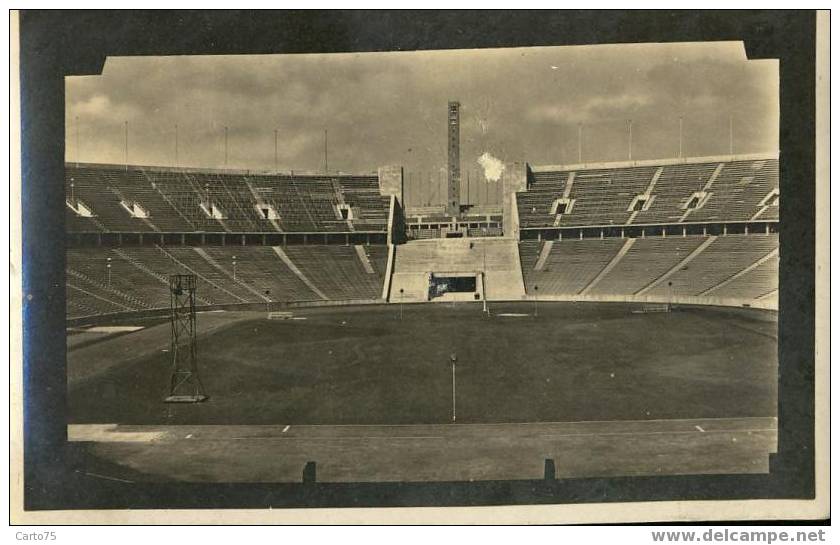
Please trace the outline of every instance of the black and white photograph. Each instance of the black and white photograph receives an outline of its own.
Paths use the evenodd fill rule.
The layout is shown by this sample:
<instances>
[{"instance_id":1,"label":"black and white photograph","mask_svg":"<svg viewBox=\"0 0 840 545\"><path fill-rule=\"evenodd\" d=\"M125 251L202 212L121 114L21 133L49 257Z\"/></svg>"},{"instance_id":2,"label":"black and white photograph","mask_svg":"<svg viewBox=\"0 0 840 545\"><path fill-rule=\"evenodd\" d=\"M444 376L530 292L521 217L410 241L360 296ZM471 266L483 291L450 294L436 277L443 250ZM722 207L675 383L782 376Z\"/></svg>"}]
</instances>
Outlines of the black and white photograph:
<instances>
[{"instance_id":1,"label":"black and white photograph","mask_svg":"<svg viewBox=\"0 0 840 545\"><path fill-rule=\"evenodd\" d=\"M784 54L752 40L754 31L785 43L778 12L732 12L728 39L656 35L667 15L626 12L646 39L545 40L548 24L532 42L399 48L370 37L382 28L411 29L407 11L364 27L362 13L235 13L227 31L242 40L253 39L262 19L321 32L292 34L273 51L218 39L230 48L200 51L220 12L158 13L160 28L182 33L194 24L198 37L183 48L156 46L148 12L73 13L66 24L43 12L21 13L21 52L30 28L36 43L56 24L66 44L93 27L109 39L85 39L62 60L48 66L61 75L41 97L26 74L46 71L21 62L23 144L22 193L40 193L44 204L24 205L23 397L24 510L438 506L814 498L814 79L791 73ZM549 18L574 27L587 20L608 35L620 12L510 12L513 23ZM498 21L501 14L454 13L432 33ZM669 17L713 32L722 12L674 12ZM787 24L812 29L809 73L813 74L814 12L798 12ZM148 36L123 49L108 28ZM28 398L56 392L44 409L26 411ZM41 321L49 342L27 335L27 320ZM32 118L36 105L50 101L49 121ZM448 12L424 12L420 18L445 19ZM357 22L360 41L343 40ZM789 91L797 77L810 91Z\"/></svg>"}]
</instances>

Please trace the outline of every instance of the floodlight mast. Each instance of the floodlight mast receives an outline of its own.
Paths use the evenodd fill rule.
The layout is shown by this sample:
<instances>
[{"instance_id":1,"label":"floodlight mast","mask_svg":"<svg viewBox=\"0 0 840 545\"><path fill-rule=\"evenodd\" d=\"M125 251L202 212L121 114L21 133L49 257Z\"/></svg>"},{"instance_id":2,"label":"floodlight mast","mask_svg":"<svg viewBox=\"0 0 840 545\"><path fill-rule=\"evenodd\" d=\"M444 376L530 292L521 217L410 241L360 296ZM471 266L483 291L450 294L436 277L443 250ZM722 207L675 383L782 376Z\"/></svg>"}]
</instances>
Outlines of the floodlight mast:
<instances>
[{"instance_id":1,"label":"floodlight mast","mask_svg":"<svg viewBox=\"0 0 840 545\"><path fill-rule=\"evenodd\" d=\"M164 401L168 403L198 403L208 399L198 373L195 300L196 280L195 275L185 274L170 275L169 283L170 291L172 368L168 394Z\"/></svg>"}]
</instances>

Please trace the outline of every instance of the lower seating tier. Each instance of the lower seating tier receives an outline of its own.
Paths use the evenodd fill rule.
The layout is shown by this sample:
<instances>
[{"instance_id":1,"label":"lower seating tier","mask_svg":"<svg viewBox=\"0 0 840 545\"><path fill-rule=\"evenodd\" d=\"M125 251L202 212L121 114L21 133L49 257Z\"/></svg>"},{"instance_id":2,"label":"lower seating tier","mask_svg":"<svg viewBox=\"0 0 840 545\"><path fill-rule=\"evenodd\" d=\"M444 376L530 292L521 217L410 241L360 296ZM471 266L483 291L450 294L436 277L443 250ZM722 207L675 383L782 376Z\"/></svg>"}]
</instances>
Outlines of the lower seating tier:
<instances>
[{"instance_id":1,"label":"lower seating tier","mask_svg":"<svg viewBox=\"0 0 840 545\"><path fill-rule=\"evenodd\" d=\"M66 254L67 318L76 318L121 312L168 308L170 301L168 279L171 274L195 274L197 283L196 306L205 306L250 303L318 301L335 301L379 298L382 292L388 252L386 245L356 246L322 246L276 247L267 246L102 248L68 249Z\"/></svg>"}]
</instances>

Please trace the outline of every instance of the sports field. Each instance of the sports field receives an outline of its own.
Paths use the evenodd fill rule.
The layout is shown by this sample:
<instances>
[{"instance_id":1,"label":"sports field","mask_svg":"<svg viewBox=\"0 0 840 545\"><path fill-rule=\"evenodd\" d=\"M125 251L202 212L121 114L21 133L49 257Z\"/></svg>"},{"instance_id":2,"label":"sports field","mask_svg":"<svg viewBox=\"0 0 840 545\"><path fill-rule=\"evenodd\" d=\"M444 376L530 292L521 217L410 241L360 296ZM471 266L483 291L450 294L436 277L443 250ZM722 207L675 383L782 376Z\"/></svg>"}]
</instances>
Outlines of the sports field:
<instances>
[{"instance_id":1,"label":"sports field","mask_svg":"<svg viewBox=\"0 0 840 545\"><path fill-rule=\"evenodd\" d=\"M298 320L267 320L264 313L211 313L198 315L200 374L211 400L198 405L163 404L169 374L169 326L159 321L142 330L79 342L68 351L69 423L309 425L318 424L440 424L452 421L452 373L449 354L457 354L455 377L457 423L497 423L611 421L775 417L777 392L776 322L773 314L746 309L681 308L669 313L634 314L630 304L539 303L536 312L533 303L493 304L489 318L477 304L409 305L397 305L297 310Z\"/></svg>"}]
</instances>

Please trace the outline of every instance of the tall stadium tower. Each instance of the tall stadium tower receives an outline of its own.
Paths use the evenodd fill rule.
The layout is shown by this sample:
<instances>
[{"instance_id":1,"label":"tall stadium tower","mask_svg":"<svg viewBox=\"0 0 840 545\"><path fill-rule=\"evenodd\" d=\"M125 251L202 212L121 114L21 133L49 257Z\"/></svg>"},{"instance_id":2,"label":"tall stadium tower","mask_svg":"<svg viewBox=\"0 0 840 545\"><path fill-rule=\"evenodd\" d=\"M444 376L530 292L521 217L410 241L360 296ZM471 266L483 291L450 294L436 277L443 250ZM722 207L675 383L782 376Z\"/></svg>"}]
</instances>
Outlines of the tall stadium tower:
<instances>
[{"instance_id":1,"label":"tall stadium tower","mask_svg":"<svg viewBox=\"0 0 840 545\"><path fill-rule=\"evenodd\" d=\"M446 213L451 216L455 216L459 215L460 195L460 144L459 117L460 103L456 101L450 101L448 104L448 120L447 124L448 140L448 159L447 194Z\"/></svg>"}]
</instances>

